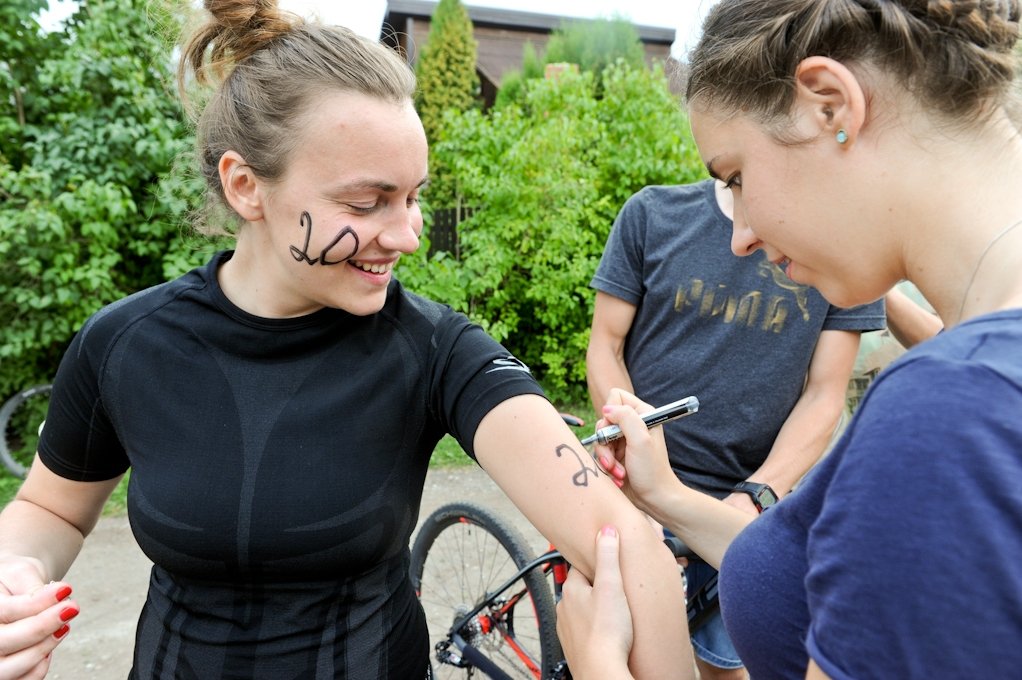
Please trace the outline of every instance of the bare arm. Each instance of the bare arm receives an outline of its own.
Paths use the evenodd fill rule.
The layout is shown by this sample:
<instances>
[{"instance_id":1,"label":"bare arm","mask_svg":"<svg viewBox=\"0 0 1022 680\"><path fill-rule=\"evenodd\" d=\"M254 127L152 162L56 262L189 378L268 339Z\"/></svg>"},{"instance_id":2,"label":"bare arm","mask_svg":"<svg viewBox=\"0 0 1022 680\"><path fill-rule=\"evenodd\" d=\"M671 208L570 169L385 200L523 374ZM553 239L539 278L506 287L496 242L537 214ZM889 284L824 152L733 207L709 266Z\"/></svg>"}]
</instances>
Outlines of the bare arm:
<instances>
[{"instance_id":1,"label":"bare arm","mask_svg":"<svg viewBox=\"0 0 1022 680\"><path fill-rule=\"evenodd\" d=\"M821 457L832 437L844 407L847 386L853 369L860 340L860 332L829 330L821 333L811 360L803 392L780 430L766 459L759 469L749 477L750 481L766 483L781 497L787 494L795 484ZM727 502L752 512L756 512L747 494L733 494Z\"/></svg>"},{"instance_id":2,"label":"bare arm","mask_svg":"<svg viewBox=\"0 0 1022 680\"><path fill-rule=\"evenodd\" d=\"M49 668L50 653L67 635L70 629L69 623L79 612L78 604L70 598L72 590L68 584L59 582L80 550L84 538L95 525L103 505L118 480L96 483L71 482L51 473L37 458L16 497L0 514L0 678L43 677Z\"/></svg>"},{"instance_id":3,"label":"bare arm","mask_svg":"<svg viewBox=\"0 0 1022 680\"><path fill-rule=\"evenodd\" d=\"M62 578L79 552L85 537L95 526L107 499L121 478L100 482L74 482L58 476L43 465L37 458L14 500L6 506L0 516L0 558L19 556L37 561L46 580L54 580Z\"/></svg>"},{"instance_id":4,"label":"bare arm","mask_svg":"<svg viewBox=\"0 0 1022 680\"><path fill-rule=\"evenodd\" d=\"M634 394L634 389L624 359L624 351L625 341L634 319L636 311L635 305L603 292L597 292L589 342L586 358L587 381L591 400L598 414L606 402L612 388L619 388Z\"/></svg>"},{"instance_id":5,"label":"bare arm","mask_svg":"<svg viewBox=\"0 0 1022 680\"><path fill-rule=\"evenodd\" d=\"M904 347L909 348L937 334L944 327L940 318L918 304L907 295L897 288L893 288L885 295L885 302L888 328L894 336Z\"/></svg>"},{"instance_id":6,"label":"bare arm","mask_svg":"<svg viewBox=\"0 0 1022 680\"><path fill-rule=\"evenodd\" d=\"M523 395L508 400L495 407L480 423L474 443L478 461L530 521L567 557L568 561L591 581L595 573L596 549L594 538L604 525L615 526L621 537L621 569L636 638L629 661L632 672L639 678L691 677L693 659L688 637L683 593L676 563L644 517L598 467L548 401L535 395Z\"/></svg>"}]
</instances>

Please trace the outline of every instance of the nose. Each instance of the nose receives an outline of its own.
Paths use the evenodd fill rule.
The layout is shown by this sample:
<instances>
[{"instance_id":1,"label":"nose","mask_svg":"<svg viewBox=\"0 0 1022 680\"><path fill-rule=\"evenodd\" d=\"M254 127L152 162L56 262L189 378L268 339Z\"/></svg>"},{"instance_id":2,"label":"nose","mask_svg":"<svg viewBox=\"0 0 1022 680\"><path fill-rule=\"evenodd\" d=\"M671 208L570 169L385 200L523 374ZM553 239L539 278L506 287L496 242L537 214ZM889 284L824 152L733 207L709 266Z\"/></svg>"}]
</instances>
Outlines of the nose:
<instances>
[{"instance_id":1,"label":"nose","mask_svg":"<svg viewBox=\"0 0 1022 680\"><path fill-rule=\"evenodd\" d=\"M732 251L736 256L743 257L751 255L762 247L762 243L754 233L743 216L740 210L735 210L732 232L731 247Z\"/></svg>"},{"instance_id":2,"label":"nose","mask_svg":"<svg viewBox=\"0 0 1022 680\"><path fill-rule=\"evenodd\" d=\"M417 203L407 208L399 209L396 213L393 220L380 234L377 239L381 247L407 254L411 253L417 250L419 246L419 240L423 227L423 218Z\"/></svg>"}]
</instances>

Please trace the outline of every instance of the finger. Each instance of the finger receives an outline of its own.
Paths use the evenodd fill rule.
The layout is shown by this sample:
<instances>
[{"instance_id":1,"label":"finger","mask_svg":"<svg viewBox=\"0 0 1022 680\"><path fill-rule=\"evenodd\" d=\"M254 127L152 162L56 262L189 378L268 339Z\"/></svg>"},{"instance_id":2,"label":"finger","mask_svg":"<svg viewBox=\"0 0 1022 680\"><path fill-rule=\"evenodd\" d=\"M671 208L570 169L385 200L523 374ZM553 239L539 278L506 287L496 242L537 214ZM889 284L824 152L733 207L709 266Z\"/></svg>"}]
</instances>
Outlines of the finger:
<instances>
[{"instance_id":1,"label":"finger","mask_svg":"<svg viewBox=\"0 0 1022 680\"><path fill-rule=\"evenodd\" d=\"M37 680L45 677L49 669L51 658L51 653L61 640L51 636L31 648L22 650L13 654L5 656L0 662L0 677L7 678L18 678L22 680Z\"/></svg>"},{"instance_id":2,"label":"finger","mask_svg":"<svg viewBox=\"0 0 1022 680\"><path fill-rule=\"evenodd\" d=\"M79 614L79 605L73 600L64 600L54 603L43 611L0 626L0 658L36 648L52 648L70 632L69 622Z\"/></svg>"},{"instance_id":3,"label":"finger","mask_svg":"<svg viewBox=\"0 0 1022 680\"><path fill-rule=\"evenodd\" d=\"M630 405L608 405L603 407L603 416L609 422L616 425L621 429L625 442L633 442L648 435L649 430L636 409ZM615 442L619 449L623 442L619 440ZM651 410L646 404L646 411Z\"/></svg>"},{"instance_id":4,"label":"finger","mask_svg":"<svg viewBox=\"0 0 1022 680\"><path fill-rule=\"evenodd\" d=\"M653 410L654 407L628 391L618 388L613 388L608 397L607 405L626 405L631 407L641 413Z\"/></svg>"},{"instance_id":5,"label":"finger","mask_svg":"<svg viewBox=\"0 0 1022 680\"><path fill-rule=\"evenodd\" d=\"M597 537L596 556L596 571L594 581L594 587L602 588L619 589L623 590L623 582L620 569L619 552L619 537L616 528L610 525L606 525L602 528Z\"/></svg>"},{"instance_id":6,"label":"finger","mask_svg":"<svg viewBox=\"0 0 1022 680\"><path fill-rule=\"evenodd\" d=\"M68 584L61 582L52 582L31 589L24 594L16 594L5 596L0 596L0 623L9 623L37 615L55 604L67 600L73 591Z\"/></svg>"}]
</instances>

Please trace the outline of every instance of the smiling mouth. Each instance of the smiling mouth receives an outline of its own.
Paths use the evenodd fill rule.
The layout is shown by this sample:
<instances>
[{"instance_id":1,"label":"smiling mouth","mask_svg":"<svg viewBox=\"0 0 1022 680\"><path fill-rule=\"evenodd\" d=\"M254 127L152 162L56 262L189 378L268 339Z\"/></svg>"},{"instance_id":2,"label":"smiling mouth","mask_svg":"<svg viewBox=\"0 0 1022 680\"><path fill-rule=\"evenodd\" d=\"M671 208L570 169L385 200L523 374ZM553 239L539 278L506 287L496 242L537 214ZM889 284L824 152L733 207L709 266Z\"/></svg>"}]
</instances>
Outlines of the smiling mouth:
<instances>
[{"instance_id":1,"label":"smiling mouth","mask_svg":"<svg viewBox=\"0 0 1022 680\"><path fill-rule=\"evenodd\" d=\"M791 263L791 259L787 257L783 257L773 262L773 264L783 270L787 267L787 265Z\"/></svg>"},{"instance_id":2,"label":"smiling mouth","mask_svg":"<svg viewBox=\"0 0 1022 680\"><path fill-rule=\"evenodd\" d=\"M382 274L390 272L393 269L395 262L381 263L366 263L352 260L348 262L353 266L367 272L375 274Z\"/></svg>"}]
</instances>

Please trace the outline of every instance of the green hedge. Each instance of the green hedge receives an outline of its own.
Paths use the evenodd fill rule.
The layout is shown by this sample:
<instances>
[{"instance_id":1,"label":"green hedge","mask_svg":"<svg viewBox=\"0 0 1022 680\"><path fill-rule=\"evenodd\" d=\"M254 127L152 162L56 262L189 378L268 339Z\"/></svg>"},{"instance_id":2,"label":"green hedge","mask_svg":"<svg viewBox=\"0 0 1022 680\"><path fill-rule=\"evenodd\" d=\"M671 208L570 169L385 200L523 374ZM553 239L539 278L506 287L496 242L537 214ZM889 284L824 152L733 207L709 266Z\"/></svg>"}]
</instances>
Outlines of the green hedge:
<instances>
[{"instance_id":1,"label":"green hedge","mask_svg":"<svg viewBox=\"0 0 1022 680\"><path fill-rule=\"evenodd\" d=\"M589 284L615 216L627 198L646 184L683 183L706 176L688 132L688 124L661 68L633 67L620 61L604 70L599 85L592 73L563 73L559 79L525 81L523 102L488 112L450 113L445 121L445 137L433 151L454 174L460 200L475 210L459 227L459 259L443 252L427 258L424 247L413 263L405 262L398 273L411 288L465 312L529 364L556 401L573 402L585 401L584 364L594 297Z\"/></svg>"}]
</instances>

